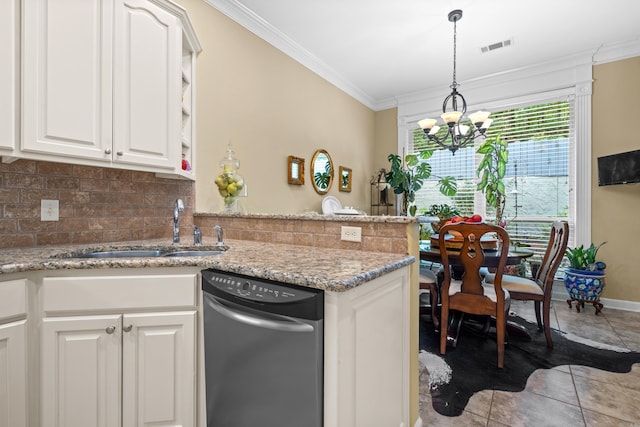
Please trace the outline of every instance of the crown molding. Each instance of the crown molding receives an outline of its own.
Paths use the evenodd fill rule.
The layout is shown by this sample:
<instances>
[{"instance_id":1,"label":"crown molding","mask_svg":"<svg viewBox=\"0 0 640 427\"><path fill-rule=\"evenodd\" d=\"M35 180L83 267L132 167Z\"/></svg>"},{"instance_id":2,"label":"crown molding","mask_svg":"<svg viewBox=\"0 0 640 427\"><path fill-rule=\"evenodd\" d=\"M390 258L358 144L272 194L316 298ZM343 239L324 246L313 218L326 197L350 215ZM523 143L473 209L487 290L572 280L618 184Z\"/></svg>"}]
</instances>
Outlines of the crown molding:
<instances>
[{"instance_id":1,"label":"crown molding","mask_svg":"<svg viewBox=\"0 0 640 427\"><path fill-rule=\"evenodd\" d=\"M635 39L626 41L600 46L593 55L593 65L622 60L634 57L640 56L640 39Z\"/></svg>"},{"instance_id":2,"label":"crown molding","mask_svg":"<svg viewBox=\"0 0 640 427\"><path fill-rule=\"evenodd\" d=\"M375 111L380 109L375 100L300 45L242 4L235 0L203 0L223 14L312 71L369 108Z\"/></svg>"}]
</instances>

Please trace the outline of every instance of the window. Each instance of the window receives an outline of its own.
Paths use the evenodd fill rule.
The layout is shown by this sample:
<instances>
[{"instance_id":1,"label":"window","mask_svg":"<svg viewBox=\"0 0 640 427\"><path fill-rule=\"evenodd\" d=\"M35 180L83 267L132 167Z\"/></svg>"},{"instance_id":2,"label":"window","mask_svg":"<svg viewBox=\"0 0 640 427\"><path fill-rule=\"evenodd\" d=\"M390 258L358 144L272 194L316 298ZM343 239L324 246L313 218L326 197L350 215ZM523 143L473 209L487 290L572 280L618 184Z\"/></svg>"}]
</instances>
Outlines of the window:
<instances>
[{"instance_id":1,"label":"window","mask_svg":"<svg viewBox=\"0 0 640 427\"><path fill-rule=\"evenodd\" d=\"M572 98L520 106L492 113L493 124L487 133L487 138L493 138L499 135L508 142L509 159L505 181L507 195L504 215L507 222L507 227L513 243L529 246L539 257L546 250L551 223L557 219L567 220L573 230L575 200L573 163L571 157L575 147L574 103ZM412 133L409 150L415 152L425 149L434 150L434 154L429 160L433 173L432 177L415 196L419 214L434 204L447 203L458 208L463 215L478 213L490 220L495 218L495 210L487 208L484 195L476 190L477 179L476 170L480 156L475 153L477 146L483 141L477 140L476 145L459 150L453 156L449 150L440 148L428 140L419 128ZM451 198L441 195L435 183L437 176L455 176L458 182L458 194Z\"/></svg>"}]
</instances>

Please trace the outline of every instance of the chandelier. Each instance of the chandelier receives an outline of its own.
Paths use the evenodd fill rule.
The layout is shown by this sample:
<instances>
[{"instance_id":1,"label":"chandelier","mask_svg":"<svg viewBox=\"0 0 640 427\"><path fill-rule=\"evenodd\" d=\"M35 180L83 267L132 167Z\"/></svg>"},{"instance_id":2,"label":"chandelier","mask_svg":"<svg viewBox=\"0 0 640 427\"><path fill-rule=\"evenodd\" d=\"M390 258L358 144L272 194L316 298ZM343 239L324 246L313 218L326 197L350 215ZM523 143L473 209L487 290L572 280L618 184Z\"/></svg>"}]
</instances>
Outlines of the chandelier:
<instances>
[{"instance_id":1,"label":"chandelier","mask_svg":"<svg viewBox=\"0 0 640 427\"><path fill-rule=\"evenodd\" d=\"M443 113L441 117L446 125L446 134L442 137L436 136L441 127L436 125L437 120L428 118L419 121L418 124L423 130L429 140L434 142L442 147L450 150L454 156L457 150L473 143L476 137L483 136L493 120L489 118L490 112L480 111L469 115L471 126L466 125L461 123L467 110L467 104L465 98L457 91L458 85L456 79L456 24L462 17L462 10L453 10L448 15L448 20L454 24L453 50L453 80L450 86L452 92L444 100L442 109ZM450 139L449 143L446 142Z\"/></svg>"}]
</instances>

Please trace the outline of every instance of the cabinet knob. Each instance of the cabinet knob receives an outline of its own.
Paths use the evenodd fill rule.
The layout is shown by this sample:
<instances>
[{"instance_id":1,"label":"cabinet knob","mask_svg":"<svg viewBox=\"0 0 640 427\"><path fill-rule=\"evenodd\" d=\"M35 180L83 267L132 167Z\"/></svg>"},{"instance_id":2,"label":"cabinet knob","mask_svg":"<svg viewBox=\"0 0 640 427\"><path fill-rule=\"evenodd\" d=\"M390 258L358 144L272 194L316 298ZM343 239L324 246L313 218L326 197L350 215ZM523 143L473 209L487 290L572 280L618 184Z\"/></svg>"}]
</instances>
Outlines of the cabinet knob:
<instances>
[{"instance_id":1,"label":"cabinet knob","mask_svg":"<svg viewBox=\"0 0 640 427\"><path fill-rule=\"evenodd\" d=\"M117 153L116 151L117 156L122 156L123 154L123 152L122 151L118 151Z\"/></svg>"},{"instance_id":2,"label":"cabinet knob","mask_svg":"<svg viewBox=\"0 0 640 427\"><path fill-rule=\"evenodd\" d=\"M131 324L128 325L123 327L123 331L126 332L130 332L132 329L133 325Z\"/></svg>"},{"instance_id":3,"label":"cabinet knob","mask_svg":"<svg viewBox=\"0 0 640 427\"><path fill-rule=\"evenodd\" d=\"M105 150L105 154L110 155L112 152L113 151L109 148L108 148L106 149Z\"/></svg>"},{"instance_id":4,"label":"cabinet knob","mask_svg":"<svg viewBox=\"0 0 640 427\"><path fill-rule=\"evenodd\" d=\"M109 334L113 334L115 332L116 328L115 326L108 326L106 329L106 333Z\"/></svg>"}]
</instances>

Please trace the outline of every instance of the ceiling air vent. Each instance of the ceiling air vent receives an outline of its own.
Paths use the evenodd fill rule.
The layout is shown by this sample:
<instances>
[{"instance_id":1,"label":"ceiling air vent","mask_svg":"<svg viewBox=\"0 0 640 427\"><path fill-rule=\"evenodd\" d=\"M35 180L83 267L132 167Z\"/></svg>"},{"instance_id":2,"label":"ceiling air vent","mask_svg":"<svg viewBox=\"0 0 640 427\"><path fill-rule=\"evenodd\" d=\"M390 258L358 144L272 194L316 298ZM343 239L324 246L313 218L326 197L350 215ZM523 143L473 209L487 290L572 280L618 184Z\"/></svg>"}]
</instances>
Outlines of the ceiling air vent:
<instances>
[{"instance_id":1,"label":"ceiling air vent","mask_svg":"<svg viewBox=\"0 0 640 427\"><path fill-rule=\"evenodd\" d=\"M505 40L485 46L481 47L481 51L482 53L486 53L502 48L510 46L513 44L513 38Z\"/></svg>"}]
</instances>

